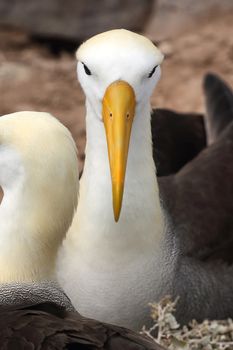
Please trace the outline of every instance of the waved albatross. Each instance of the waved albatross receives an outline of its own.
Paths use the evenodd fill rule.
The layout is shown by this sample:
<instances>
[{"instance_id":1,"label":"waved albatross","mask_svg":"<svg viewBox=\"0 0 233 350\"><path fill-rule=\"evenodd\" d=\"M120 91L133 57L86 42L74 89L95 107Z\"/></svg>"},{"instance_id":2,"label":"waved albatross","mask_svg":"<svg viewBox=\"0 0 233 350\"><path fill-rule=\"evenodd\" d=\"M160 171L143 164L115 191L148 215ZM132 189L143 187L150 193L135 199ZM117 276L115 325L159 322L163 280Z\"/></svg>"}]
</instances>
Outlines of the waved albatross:
<instances>
[{"instance_id":1,"label":"waved albatross","mask_svg":"<svg viewBox=\"0 0 233 350\"><path fill-rule=\"evenodd\" d=\"M221 318L233 316L233 267L204 261L211 255L211 247L215 248L225 237L231 242L232 233L233 155L233 124L221 135L214 144L204 150L196 157L173 176L157 178L152 148L151 127L151 112L150 97L160 77L160 67L163 57L159 50L147 38L125 30L114 30L97 35L86 41L77 51L78 63L77 67L79 80L86 96L86 127L87 137L85 165L80 184L79 202L76 214L60 253L58 261L58 277L62 286L74 305L83 315L137 329L150 322L148 302L157 301L164 295L181 296L176 310L179 322L186 322L194 318L200 320L204 318Z\"/></svg>"},{"instance_id":2,"label":"waved albatross","mask_svg":"<svg viewBox=\"0 0 233 350\"><path fill-rule=\"evenodd\" d=\"M54 269L57 251L71 223L77 202L78 181L77 174L78 169L77 164L76 149L71 135L67 129L53 117L46 113L32 112L19 112L0 117L0 184L4 193L0 208L0 281L1 287L0 304L13 303L33 302L54 301L60 305L71 307L69 300L61 290L56 283Z\"/></svg>"}]
</instances>

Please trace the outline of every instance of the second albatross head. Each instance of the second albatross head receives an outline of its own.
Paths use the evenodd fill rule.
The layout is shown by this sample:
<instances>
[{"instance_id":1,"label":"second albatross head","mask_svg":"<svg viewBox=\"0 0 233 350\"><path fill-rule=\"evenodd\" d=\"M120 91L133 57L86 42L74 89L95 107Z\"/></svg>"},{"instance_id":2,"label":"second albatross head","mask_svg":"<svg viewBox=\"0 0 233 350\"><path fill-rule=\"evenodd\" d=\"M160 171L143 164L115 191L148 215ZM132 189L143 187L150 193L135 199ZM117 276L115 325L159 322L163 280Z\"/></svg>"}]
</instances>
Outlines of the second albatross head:
<instances>
[{"instance_id":1,"label":"second albatross head","mask_svg":"<svg viewBox=\"0 0 233 350\"><path fill-rule=\"evenodd\" d=\"M160 65L163 59L163 56L150 40L140 35L126 30L121 29L106 32L95 36L84 43L77 51L78 67L78 74L79 80L84 91L88 102L94 112L95 117L104 123L108 148L108 152L112 183L113 208L115 221L118 221L120 214L124 189L124 184L131 130L136 112L140 113L144 106L149 100L154 88L160 77Z\"/></svg>"}]
</instances>

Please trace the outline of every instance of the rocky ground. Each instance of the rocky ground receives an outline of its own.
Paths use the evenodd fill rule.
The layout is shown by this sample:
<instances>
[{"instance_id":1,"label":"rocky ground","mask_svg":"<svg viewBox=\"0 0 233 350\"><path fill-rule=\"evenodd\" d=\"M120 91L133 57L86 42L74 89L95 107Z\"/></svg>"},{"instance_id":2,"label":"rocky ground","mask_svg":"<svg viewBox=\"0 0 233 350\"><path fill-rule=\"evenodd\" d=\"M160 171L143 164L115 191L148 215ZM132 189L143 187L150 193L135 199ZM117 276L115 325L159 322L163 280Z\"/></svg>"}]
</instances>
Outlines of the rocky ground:
<instances>
[{"instance_id":1,"label":"rocky ground","mask_svg":"<svg viewBox=\"0 0 233 350\"><path fill-rule=\"evenodd\" d=\"M15 30L0 27L0 115L21 110L30 110L47 111L58 117L65 125L69 127L77 143L80 153L80 159L83 159L83 152L85 143L84 104L84 98L76 79L76 64L74 54L63 50L57 55L52 54L48 47L32 40L25 34ZM202 80L205 73L209 71L216 72L233 87L233 10L222 13L215 13L197 22L191 28L180 31L178 35L169 37L159 42L159 46L166 56L162 69L163 73L162 78L152 98L153 106L171 108L183 111L204 111L202 92ZM156 40L156 33L152 31L154 26L150 26L150 36Z\"/></svg>"}]
</instances>

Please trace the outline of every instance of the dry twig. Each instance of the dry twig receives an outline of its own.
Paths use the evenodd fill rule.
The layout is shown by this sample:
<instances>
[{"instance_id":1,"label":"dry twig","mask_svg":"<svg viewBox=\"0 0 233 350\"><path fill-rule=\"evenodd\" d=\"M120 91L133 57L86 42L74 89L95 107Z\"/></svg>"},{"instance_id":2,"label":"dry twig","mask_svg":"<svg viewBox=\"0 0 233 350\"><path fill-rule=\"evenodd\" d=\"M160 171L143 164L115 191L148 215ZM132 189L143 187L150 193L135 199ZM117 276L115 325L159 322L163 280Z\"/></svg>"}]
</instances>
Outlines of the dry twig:
<instances>
[{"instance_id":1,"label":"dry twig","mask_svg":"<svg viewBox=\"0 0 233 350\"><path fill-rule=\"evenodd\" d=\"M189 325L181 327L176 320L174 315L176 304L178 300L172 301L170 297L165 297L158 303L151 303L151 316L154 322L153 326L149 329L143 328L141 333L145 334L170 350L233 350L233 322L231 319L219 321L210 321L206 320L202 323L198 323L194 320Z\"/></svg>"}]
</instances>

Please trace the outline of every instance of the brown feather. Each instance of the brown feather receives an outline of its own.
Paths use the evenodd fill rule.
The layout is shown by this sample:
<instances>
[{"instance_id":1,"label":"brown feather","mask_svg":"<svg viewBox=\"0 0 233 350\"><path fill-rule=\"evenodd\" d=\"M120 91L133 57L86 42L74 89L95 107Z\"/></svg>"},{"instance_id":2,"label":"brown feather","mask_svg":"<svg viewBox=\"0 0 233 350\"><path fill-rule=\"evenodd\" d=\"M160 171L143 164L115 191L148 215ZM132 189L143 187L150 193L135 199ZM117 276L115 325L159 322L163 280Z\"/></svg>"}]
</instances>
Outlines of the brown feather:
<instances>
[{"instance_id":1,"label":"brown feather","mask_svg":"<svg viewBox=\"0 0 233 350\"><path fill-rule=\"evenodd\" d=\"M230 122L233 121L233 93L228 85L216 75L212 73L210 73L205 76L203 86L205 97L205 102L207 113L206 118L206 122L208 138L210 142L214 142Z\"/></svg>"},{"instance_id":2,"label":"brown feather","mask_svg":"<svg viewBox=\"0 0 233 350\"><path fill-rule=\"evenodd\" d=\"M155 161L157 172L157 176L165 176L176 173L178 171L187 163L197 156L198 153L206 147L206 136L204 124L204 118L202 114L188 113L180 113L165 109L155 109L152 113L151 124L153 148L153 156Z\"/></svg>"},{"instance_id":3,"label":"brown feather","mask_svg":"<svg viewBox=\"0 0 233 350\"><path fill-rule=\"evenodd\" d=\"M44 350L51 349L58 349L99 350L162 350L163 348L151 340L132 331L116 326L103 323L83 317L76 312L69 312L61 307L51 303L43 303L27 306L18 306L0 307L1 316L0 319L0 337L1 349L7 350L36 349L40 349Z\"/></svg>"}]
</instances>

